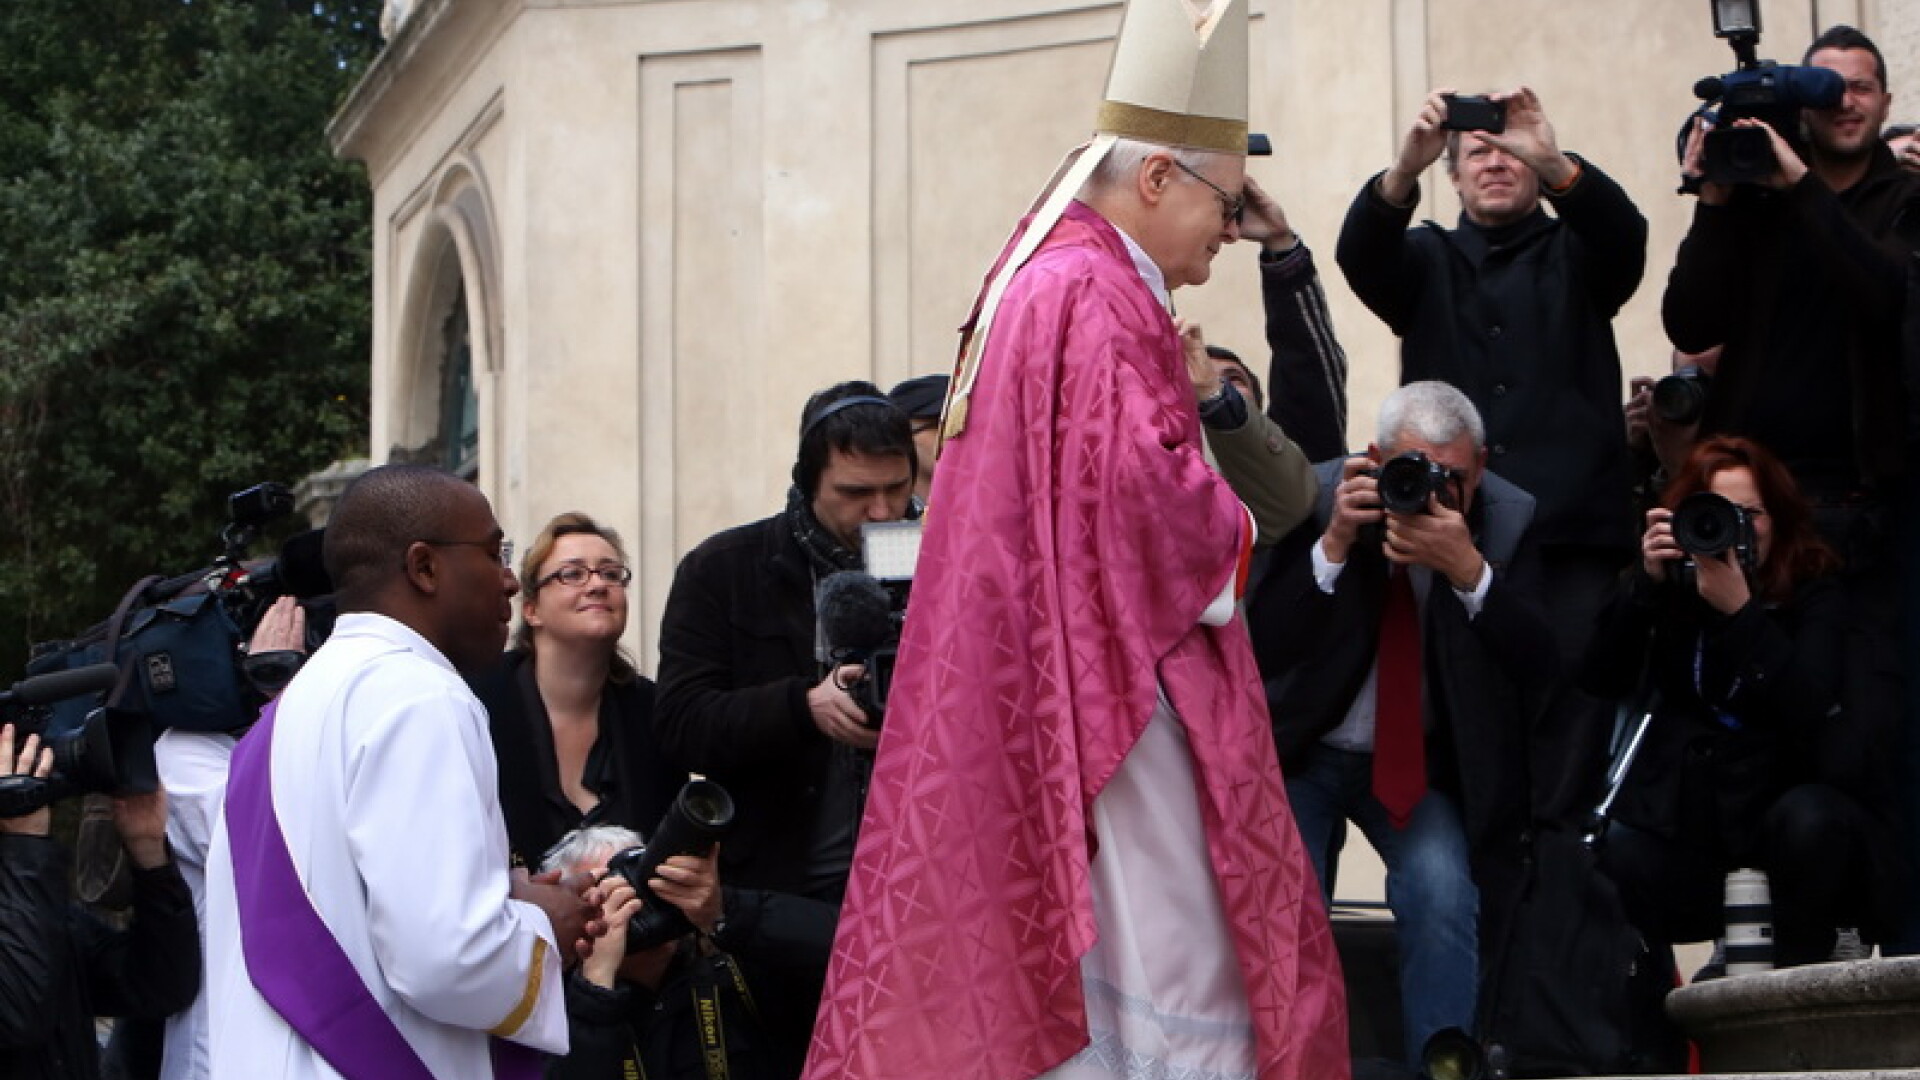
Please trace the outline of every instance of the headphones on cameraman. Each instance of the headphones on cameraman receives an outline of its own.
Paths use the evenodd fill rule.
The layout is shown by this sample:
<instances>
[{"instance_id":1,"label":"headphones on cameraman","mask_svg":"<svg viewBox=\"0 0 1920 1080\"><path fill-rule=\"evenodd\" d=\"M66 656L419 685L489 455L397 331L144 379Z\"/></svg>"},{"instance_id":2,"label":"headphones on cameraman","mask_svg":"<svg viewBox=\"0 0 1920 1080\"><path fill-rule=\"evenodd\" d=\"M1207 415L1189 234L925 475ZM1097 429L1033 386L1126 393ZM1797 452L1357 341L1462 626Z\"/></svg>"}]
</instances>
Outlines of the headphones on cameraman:
<instances>
[{"instance_id":1,"label":"headphones on cameraman","mask_svg":"<svg viewBox=\"0 0 1920 1080\"><path fill-rule=\"evenodd\" d=\"M822 407L806 420L801 430L800 442L803 446L808 436L826 419L849 408L864 405L879 405L903 412L896 403L885 397L863 394L837 400ZM806 486L802 478L801 463L797 456L791 472L791 480L794 486L805 492Z\"/></svg>"},{"instance_id":2,"label":"headphones on cameraman","mask_svg":"<svg viewBox=\"0 0 1920 1080\"><path fill-rule=\"evenodd\" d=\"M861 405L877 405L888 406L898 409L897 405L887 398L871 395L856 395L832 402L823 407L810 418L803 427L801 434L802 441L824 420L850 407Z\"/></svg>"}]
</instances>

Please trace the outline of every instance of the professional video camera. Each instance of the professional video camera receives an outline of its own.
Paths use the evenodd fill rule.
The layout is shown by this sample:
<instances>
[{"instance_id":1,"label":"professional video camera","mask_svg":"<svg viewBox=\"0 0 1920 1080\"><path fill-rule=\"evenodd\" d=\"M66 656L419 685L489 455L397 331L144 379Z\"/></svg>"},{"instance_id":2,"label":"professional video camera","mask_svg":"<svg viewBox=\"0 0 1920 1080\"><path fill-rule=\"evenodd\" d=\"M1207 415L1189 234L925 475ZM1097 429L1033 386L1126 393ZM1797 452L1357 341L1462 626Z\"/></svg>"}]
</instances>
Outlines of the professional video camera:
<instances>
[{"instance_id":1,"label":"professional video camera","mask_svg":"<svg viewBox=\"0 0 1920 1080\"><path fill-rule=\"evenodd\" d=\"M1689 556L1678 565L1677 582L1688 588L1693 588L1697 573L1696 559L1702 557L1718 557L1731 548L1742 571L1751 574L1757 559L1757 547L1752 519L1746 509L1715 493L1703 491L1687 496L1674 510L1671 524L1674 541Z\"/></svg>"},{"instance_id":2,"label":"professional video camera","mask_svg":"<svg viewBox=\"0 0 1920 1080\"><path fill-rule=\"evenodd\" d=\"M46 675L99 664L111 664L121 672L104 700L78 697L52 705L47 731L53 737L81 731L98 704L110 706L109 715L130 714L141 718L154 735L168 728L208 732L236 731L252 723L262 699L284 685L300 658L295 652L243 659L244 647L265 608L283 593L315 598L332 591L319 562L319 532L303 534L288 542L279 559L247 560L247 549L268 523L292 511L294 498L285 486L268 482L229 496L229 521L221 533L223 550L211 566L167 579L154 575L133 585L110 617L73 638L38 644L26 668L31 675ZM328 605L308 618L309 647L330 628Z\"/></svg>"},{"instance_id":3,"label":"professional video camera","mask_svg":"<svg viewBox=\"0 0 1920 1080\"><path fill-rule=\"evenodd\" d=\"M607 865L608 875L623 877L644 903L629 923L626 948L629 953L645 950L675 939L691 931L692 925L678 908L658 900L648 885L662 862L675 855L705 855L731 831L735 815L734 801L724 788L711 780L697 779L684 784L646 846L631 848L612 856Z\"/></svg>"},{"instance_id":4,"label":"professional video camera","mask_svg":"<svg viewBox=\"0 0 1920 1080\"><path fill-rule=\"evenodd\" d=\"M296 596L307 615L304 651L280 650L247 654L241 665L247 678L263 695L272 696L285 686L302 662L330 633L335 613L331 581L321 556L325 529L313 529L294 534L283 543L277 558L249 560L245 554L263 526L293 511L293 494L281 484L269 482L229 496L229 525L221 532L226 551L204 575L220 597L244 640L250 639L266 609L283 596Z\"/></svg>"},{"instance_id":5,"label":"professional video camera","mask_svg":"<svg viewBox=\"0 0 1920 1080\"><path fill-rule=\"evenodd\" d=\"M52 703L103 693L117 683L120 669L110 664L98 664L27 678L0 695L0 721L14 725L17 750L29 735L41 734L43 746L53 752L53 766L49 776L11 775L0 777L0 819L21 817L67 796L92 793L137 794L152 792L159 786L151 735L144 715L103 708L91 710L75 730L48 732Z\"/></svg>"},{"instance_id":6,"label":"professional video camera","mask_svg":"<svg viewBox=\"0 0 1920 1080\"><path fill-rule=\"evenodd\" d=\"M1697 193L1699 181L1726 184L1760 183L1778 170L1770 138L1764 130L1734 127L1736 120L1752 118L1766 123L1804 157L1805 149L1800 133L1800 110L1832 108L1841 102L1845 85L1839 74L1823 68L1790 66L1756 58L1761 29L1759 0L1710 0L1716 36L1727 40L1737 59L1735 71L1695 82L1694 94L1705 103L1683 124L1678 141L1683 164L1693 116L1704 117L1711 127L1704 140L1702 177L1683 179L1682 192Z\"/></svg>"},{"instance_id":7,"label":"professional video camera","mask_svg":"<svg viewBox=\"0 0 1920 1080\"><path fill-rule=\"evenodd\" d=\"M864 665L865 673L845 687L866 716L869 727L882 726L921 537L921 523L910 521L867 523L862 526L863 561L867 571L836 571L821 582L816 595L818 658L828 670L851 664Z\"/></svg>"}]
</instances>

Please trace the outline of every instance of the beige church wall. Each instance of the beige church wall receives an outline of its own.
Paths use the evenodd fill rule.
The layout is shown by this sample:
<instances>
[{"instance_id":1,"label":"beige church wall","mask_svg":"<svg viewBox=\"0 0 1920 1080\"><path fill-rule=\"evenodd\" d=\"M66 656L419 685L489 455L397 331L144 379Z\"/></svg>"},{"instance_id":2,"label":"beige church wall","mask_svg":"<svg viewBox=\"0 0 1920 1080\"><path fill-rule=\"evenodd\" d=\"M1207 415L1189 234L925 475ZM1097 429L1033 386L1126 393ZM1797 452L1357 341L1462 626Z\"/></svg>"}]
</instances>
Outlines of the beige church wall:
<instances>
[{"instance_id":1,"label":"beige church wall","mask_svg":"<svg viewBox=\"0 0 1920 1080\"><path fill-rule=\"evenodd\" d=\"M552 513L585 508L625 534L638 570L630 642L646 671L656 666L658 619L677 559L712 532L777 510L786 487L799 408L809 392L845 377L894 381L949 366L960 323L992 255L1067 148L1085 137L1105 74L1121 4L987 0L423 0L329 132L342 154L367 161L376 202L372 454L423 444L437 424L439 326L456 276L467 282L481 422L479 477L511 535L525 542ZM1526 83L1539 90L1564 146L1589 155L1626 187L1652 224L1646 278L1616 325L1629 373L1654 372L1667 362L1657 303L1692 204L1675 194L1671 136L1692 104L1691 82L1732 66L1700 0L1253 0L1250 123L1273 138L1275 155L1249 164L1314 250L1352 367L1351 440L1364 446L1378 401L1395 382L1399 343L1349 293L1332 257L1341 219L1361 181L1386 165L1427 88L1442 82L1477 91ZM1884 40L1899 104L1919 106L1920 6L1895 0L1766 0L1762 55L1796 61L1816 25L1850 19ZM1232 245L1215 261L1213 282L1178 294L1178 310L1263 369L1265 352L1253 245ZM1424 178L1420 215L1452 224L1458 203L1439 167Z\"/></svg>"}]
</instances>

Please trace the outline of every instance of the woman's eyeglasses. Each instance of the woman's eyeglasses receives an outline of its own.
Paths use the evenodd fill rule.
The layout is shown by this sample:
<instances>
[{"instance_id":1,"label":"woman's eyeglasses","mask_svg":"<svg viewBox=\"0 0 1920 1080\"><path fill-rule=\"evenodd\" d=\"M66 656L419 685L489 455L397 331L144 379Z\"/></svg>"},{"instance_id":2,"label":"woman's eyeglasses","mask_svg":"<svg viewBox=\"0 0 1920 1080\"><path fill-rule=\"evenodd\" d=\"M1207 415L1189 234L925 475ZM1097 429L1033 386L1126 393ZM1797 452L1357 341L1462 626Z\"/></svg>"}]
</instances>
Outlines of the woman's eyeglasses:
<instances>
[{"instance_id":1,"label":"woman's eyeglasses","mask_svg":"<svg viewBox=\"0 0 1920 1080\"><path fill-rule=\"evenodd\" d=\"M567 563L540 579L535 586L536 590L556 581L571 588L577 588L587 584L592 576L596 575L609 586L626 586L632 579L632 570L624 564L608 563L593 567L578 563Z\"/></svg>"}]
</instances>

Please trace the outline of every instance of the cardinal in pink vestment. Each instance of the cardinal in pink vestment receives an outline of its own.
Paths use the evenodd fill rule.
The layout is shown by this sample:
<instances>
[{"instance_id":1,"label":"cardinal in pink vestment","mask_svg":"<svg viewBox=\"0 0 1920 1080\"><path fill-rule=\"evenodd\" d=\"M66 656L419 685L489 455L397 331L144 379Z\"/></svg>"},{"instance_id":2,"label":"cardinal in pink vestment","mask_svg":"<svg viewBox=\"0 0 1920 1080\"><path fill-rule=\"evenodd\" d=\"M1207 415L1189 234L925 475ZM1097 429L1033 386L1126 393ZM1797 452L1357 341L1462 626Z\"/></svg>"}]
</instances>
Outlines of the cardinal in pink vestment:
<instances>
[{"instance_id":1,"label":"cardinal in pink vestment","mask_svg":"<svg viewBox=\"0 0 1920 1080\"><path fill-rule=\"evenodd\" d=\"M1241 616L1214 627L1200 621L1234 579L1252 535L1247 512L1204 459L1194 396L1171 318L1142 267L1146 255L1095 209L1074 201L1005 290L972 387L965 433L946 444L936 479L888 710L806 1075L813 1080L952 1077L1025 1080L1062 1065L1089 1044L1084 960L1102 936L1124 932L1095 918L1095 862L1129 837L1099 835L1094 806L1157 715L1183 729L1201 831L1187 843L1203 855L1194 921L1223 924L1225 978L1244 998L1253 1073L1263 1080L1331 1080L1349 1073L1341 971L1318 888L1288 808L1260 683ZM1176 935L1145 945L1179 957L1190 944Z\"/></svg>"}]
</instances>

